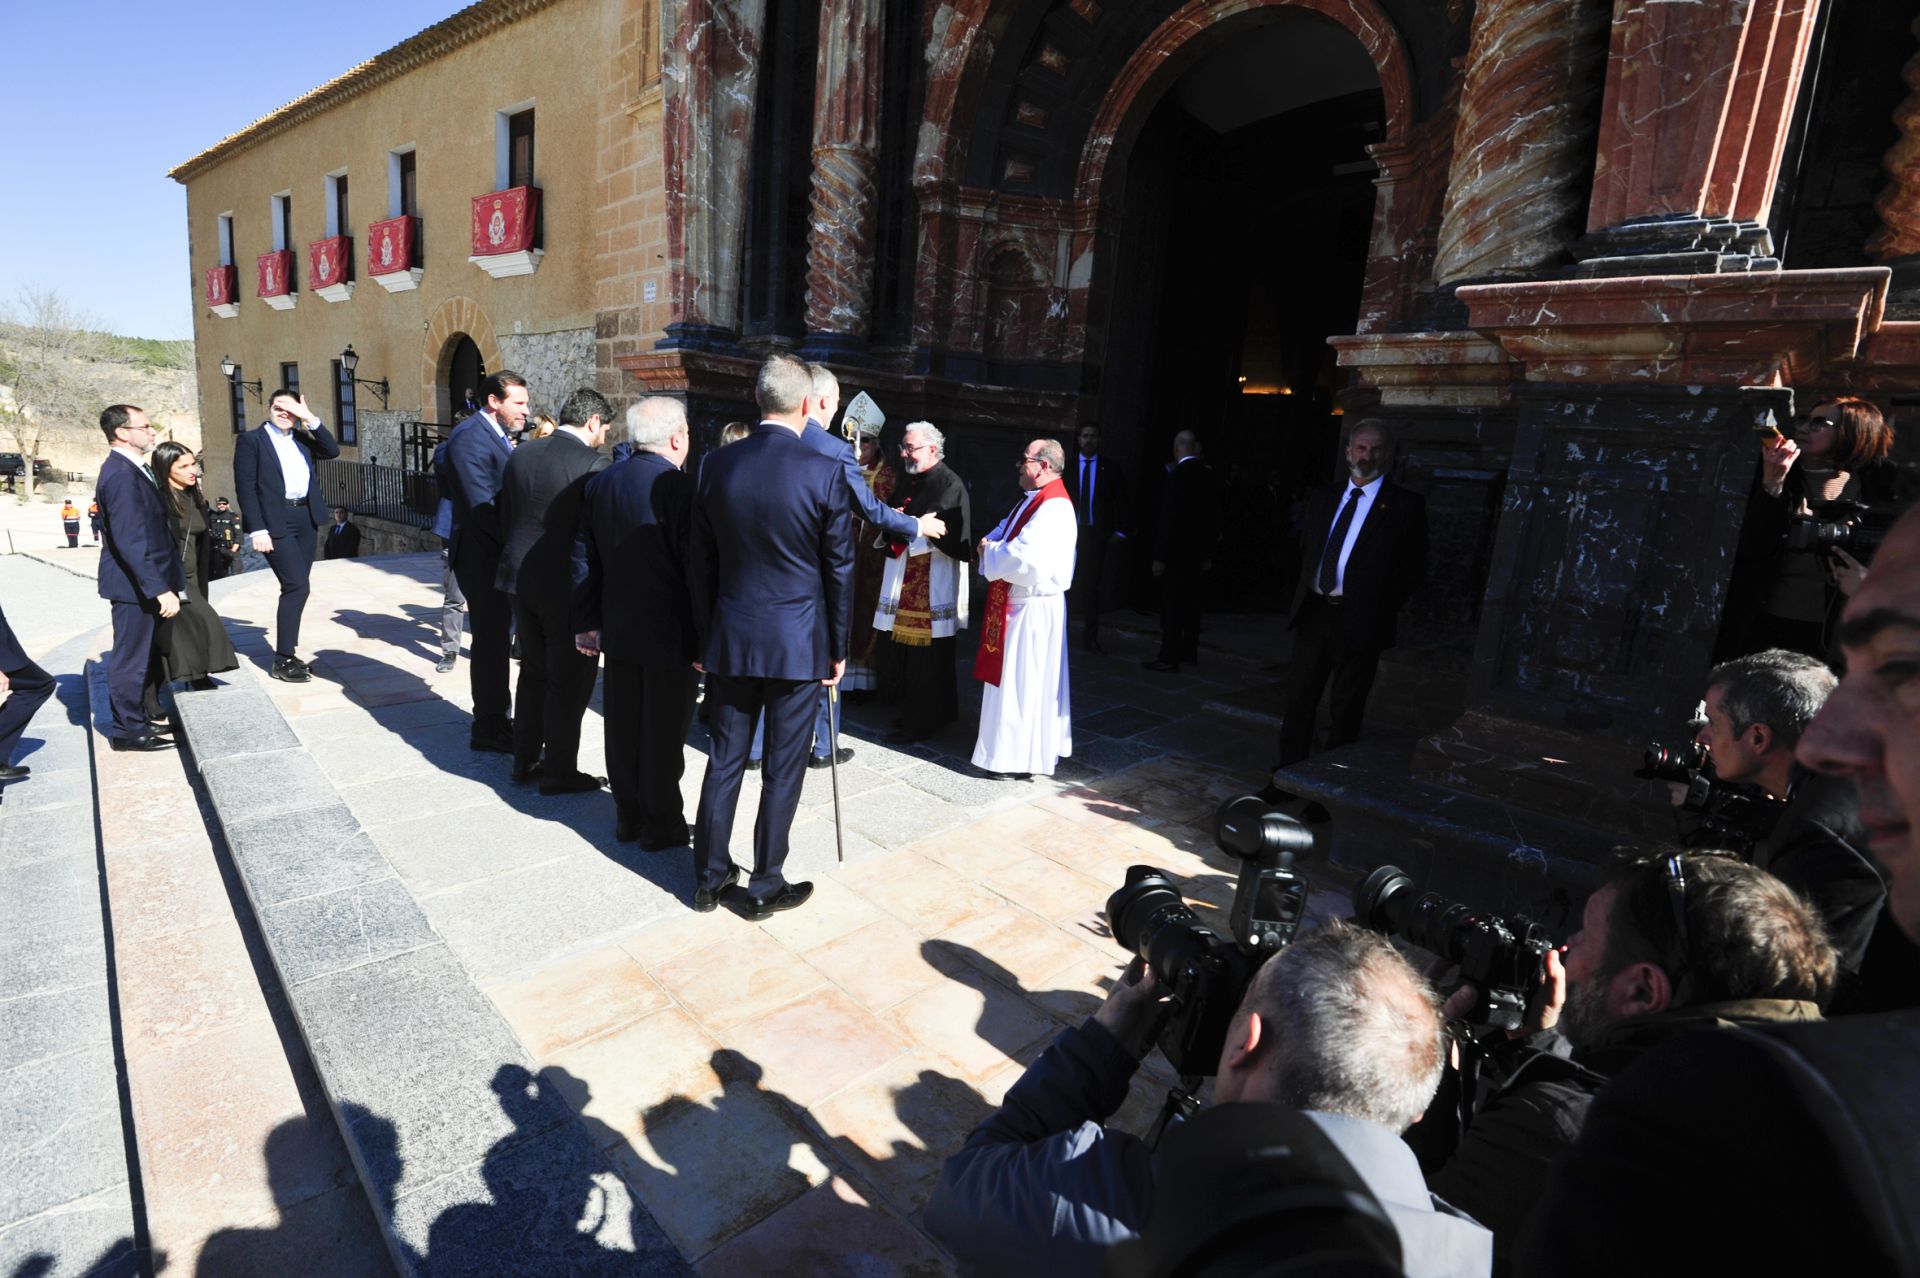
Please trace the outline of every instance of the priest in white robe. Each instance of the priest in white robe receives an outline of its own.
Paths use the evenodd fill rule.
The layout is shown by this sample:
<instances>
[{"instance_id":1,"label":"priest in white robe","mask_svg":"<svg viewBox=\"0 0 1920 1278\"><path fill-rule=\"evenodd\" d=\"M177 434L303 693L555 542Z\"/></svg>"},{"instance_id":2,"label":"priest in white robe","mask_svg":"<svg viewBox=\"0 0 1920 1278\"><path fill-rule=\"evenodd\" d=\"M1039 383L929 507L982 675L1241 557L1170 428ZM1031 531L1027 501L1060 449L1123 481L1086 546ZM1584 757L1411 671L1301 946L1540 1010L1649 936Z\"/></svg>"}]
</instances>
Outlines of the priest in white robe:
<instances>
[{"instance_id":1,"label":"priest in white robe","mask_svg":"<svg viewBox=\"0 0 1920 1278\"><path fill-rule=\"evenodd\" d=\"M1012 776L1049 775L1072 750L1066 594L1073 578L1078 524L1061 476L1065 452L1057 441L1044 439L1029 443L1018 466L1023 499L976 547L977 566L990 585L982 619L982 636L973 674L984 683L979 730L972 763L988 771Z\"/></svg>"}]
</instances>

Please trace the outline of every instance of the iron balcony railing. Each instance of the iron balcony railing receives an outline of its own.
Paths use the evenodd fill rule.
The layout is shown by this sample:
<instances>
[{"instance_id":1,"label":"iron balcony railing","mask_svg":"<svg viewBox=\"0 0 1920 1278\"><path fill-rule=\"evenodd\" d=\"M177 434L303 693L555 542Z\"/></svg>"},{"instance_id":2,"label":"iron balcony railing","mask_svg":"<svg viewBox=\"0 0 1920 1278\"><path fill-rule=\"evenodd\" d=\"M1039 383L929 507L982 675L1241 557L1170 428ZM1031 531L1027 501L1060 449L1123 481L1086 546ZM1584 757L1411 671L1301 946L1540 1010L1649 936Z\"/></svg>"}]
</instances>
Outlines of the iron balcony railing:
<instances>
[{"instance_id":1,"label":"iron balcony railing","mask_svg":"<svg viewBox=\"0 0 1920 1278\"><path fill-rule=\"evenodd\" d=\"M414 473L395 467L335 459L317 463L322 491L329 506L341 506L353 514L375 517L416 527L431 527L439 501L438 485L432 473Z\"/></svg>"}]
</instances>

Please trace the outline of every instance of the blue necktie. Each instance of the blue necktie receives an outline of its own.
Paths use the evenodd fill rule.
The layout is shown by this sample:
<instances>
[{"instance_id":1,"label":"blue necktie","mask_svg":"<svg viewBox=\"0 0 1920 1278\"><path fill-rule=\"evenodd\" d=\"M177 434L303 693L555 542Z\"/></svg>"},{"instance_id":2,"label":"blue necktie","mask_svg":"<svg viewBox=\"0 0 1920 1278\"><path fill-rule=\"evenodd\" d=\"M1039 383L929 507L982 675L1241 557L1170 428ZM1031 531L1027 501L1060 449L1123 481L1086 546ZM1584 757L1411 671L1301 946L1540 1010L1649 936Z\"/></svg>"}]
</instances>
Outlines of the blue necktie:
<instances>
[{"instance_id":1,"label":"blue necktie","mask_svg":"<svg viewBox=\"0 0 1920 1278\"><path fill-rule=\"evenodd\" d=\"M1331 596L1337 583L1340 552L1345 543L1362 489L1356 485L1351 491L1333 526L1323 551L1318 570L1316 582L1316 590L1323 595Z\"/></svg>"}]
</instances>

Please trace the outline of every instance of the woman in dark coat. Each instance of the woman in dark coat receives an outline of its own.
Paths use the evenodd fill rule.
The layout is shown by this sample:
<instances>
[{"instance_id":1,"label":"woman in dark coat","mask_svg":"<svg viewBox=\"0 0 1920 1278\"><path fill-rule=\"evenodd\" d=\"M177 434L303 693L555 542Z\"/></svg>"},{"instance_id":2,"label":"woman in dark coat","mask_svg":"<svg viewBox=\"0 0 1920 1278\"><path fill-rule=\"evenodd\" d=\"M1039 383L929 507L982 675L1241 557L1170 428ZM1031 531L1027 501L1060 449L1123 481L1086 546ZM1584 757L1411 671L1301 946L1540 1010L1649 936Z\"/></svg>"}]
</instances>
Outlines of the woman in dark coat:
<instances>
[{"instance_id":1,"label":"woman in dark coat","mask_svg":"<svg viewBox=\"0 0 1920 1278\"><path fill-rule=\"evenodd\" d=\"M187 584L177 616L162 623L160 641L166 655L169 680L189 680L193 688L202 690L216 686L208 676L238 668L237 655L220 619L210 605L205 592L210 576L212 547L206 503L199 486L199 469L194 453L177 442L167 441L155 448L151 462L168 513L169 525L182 556Z\"/></svg>"}]
</instances>

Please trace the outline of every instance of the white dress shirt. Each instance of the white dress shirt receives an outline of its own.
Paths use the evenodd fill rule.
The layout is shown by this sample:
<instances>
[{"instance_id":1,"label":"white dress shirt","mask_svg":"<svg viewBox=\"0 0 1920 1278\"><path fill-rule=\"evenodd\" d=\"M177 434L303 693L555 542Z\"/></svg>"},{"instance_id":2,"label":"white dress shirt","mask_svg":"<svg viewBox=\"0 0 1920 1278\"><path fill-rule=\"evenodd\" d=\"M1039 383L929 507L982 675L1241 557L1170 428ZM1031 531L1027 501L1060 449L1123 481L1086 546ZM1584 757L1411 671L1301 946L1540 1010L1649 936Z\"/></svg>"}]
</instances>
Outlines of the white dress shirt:
<instances>
[{"instance_id":1,"label":"white dress shirt","mask_svg":"<svg viewBox=\"0 0 1920 1278\"><path fill-rule=\"evenodd\" d=\"M270 422L266 426L267 436L279 462L283 475L284 496L290 500L303 500L308 496L311 480L311 466L306 453L293 439L291 431L282 431Z\"/></svg>"},{"instance_id":2,"label":"white dress shirt","mask_svg":"<svg viewBox=\"0 0 1920 1278\"><path fill-rule=\"evenodd\" d=\"M1384 480L1384 472L1359 488L1360 494L1344 540L1339 551L1333 597L1344 595L1346 565ZM1340 510L1350 498L1355 486L1349 478L1335 507L1334 522L1338 522Z\"/></svg>"}]
</instances>

